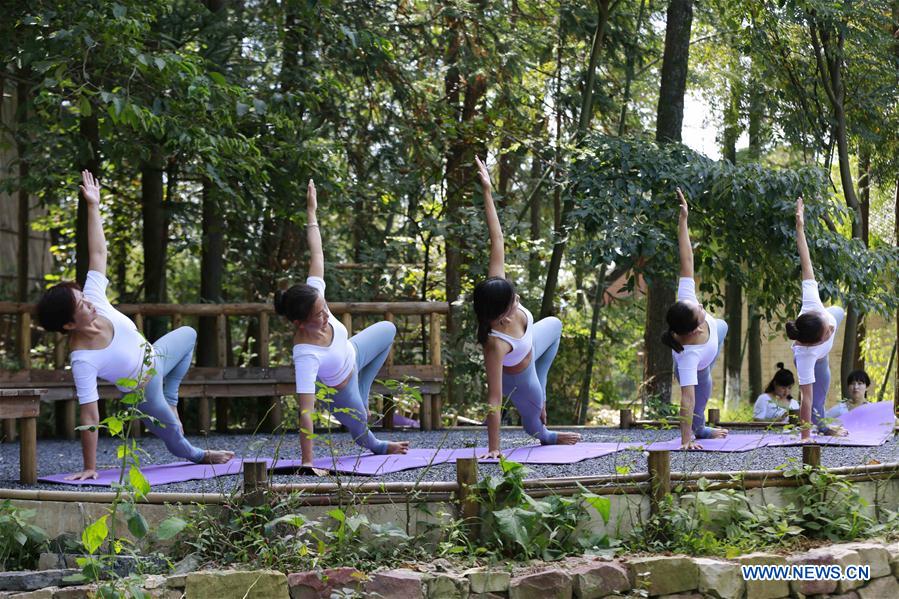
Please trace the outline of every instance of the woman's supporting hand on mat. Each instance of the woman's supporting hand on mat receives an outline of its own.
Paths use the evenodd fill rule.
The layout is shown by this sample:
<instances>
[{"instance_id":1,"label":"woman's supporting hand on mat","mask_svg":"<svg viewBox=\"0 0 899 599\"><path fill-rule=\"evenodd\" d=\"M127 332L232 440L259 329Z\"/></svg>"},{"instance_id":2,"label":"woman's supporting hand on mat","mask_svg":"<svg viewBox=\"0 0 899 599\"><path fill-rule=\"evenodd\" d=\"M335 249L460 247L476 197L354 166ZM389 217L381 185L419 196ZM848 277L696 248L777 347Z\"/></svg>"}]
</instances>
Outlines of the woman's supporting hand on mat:
<instances>
[{"instance_id":1,"label":"woman's supporting hand on mat","mask_svg":"<svg viewBox=\"0 0 899 599\"><path fill-rule=\"evenodd\" d=\"M233 451L223 450L206 450L203 458L202 463L207 464L223 464L228 462L234 458L235 454Z\"/></svg>"},{"instance_id":2,"label":"woman's supporting hand on mat","mask_svg":"<svg viewBox=\"0 0 899 599\"><path fill-rule=\"evenodd\" d=\"M83 471L66 476L65 480L81 481L84 480L94 480L98 478L98 472L94 469L85 469Z\"/></svg>"}]
</instances>

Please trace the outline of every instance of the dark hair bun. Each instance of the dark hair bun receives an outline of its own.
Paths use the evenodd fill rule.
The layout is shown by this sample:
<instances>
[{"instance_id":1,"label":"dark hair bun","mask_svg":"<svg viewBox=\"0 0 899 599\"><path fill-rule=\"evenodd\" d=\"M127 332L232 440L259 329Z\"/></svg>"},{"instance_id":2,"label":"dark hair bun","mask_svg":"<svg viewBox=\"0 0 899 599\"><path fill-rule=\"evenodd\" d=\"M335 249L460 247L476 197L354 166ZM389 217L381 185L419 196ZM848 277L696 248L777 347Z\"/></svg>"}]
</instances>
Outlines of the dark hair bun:
<instances>
[{"instance_id":1,"label":"dark hair bun","mask_svg":"<svg viewBox=\"0 0 899 599\"><path fill-rule=\"evenodd\" d=\"M776 364L776 368L780 370L784 369L784 364L783 362L779 362Z\"/></svg>"},{"instance_id":2,"label":"dark hair bun","mask_svg":"<svg viewBox=\"0 0 899 599\"><path fill-rule=\"evenodd\" d=\"M785 326L787 337L792 340L797 340L799 336L799 331L796 325L795 321L787 321Z\"/></svg>"}]
</instances>

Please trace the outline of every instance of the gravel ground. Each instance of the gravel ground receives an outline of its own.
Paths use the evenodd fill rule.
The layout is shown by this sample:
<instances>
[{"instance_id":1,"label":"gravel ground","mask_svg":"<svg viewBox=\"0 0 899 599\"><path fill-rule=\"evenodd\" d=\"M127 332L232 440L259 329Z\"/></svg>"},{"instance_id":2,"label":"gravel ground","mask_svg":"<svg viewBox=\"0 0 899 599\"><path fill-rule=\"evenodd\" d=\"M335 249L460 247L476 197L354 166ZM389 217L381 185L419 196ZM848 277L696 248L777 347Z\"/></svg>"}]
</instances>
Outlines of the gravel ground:
<instances>
[{"instance_id":1,"label":"gravel ground","mask_svg":"<svg viewBox=\"0 0 899 599\"><path fill-rule=\"evenodd\" d=\"M801 459L801 447L773 447L738 453L672 452L672 472L768 470L776 468L791 458ZM212 435L208 437L190 437L192 443L202 447L234 450L239 457L270 457L277 451L282 458L298 459L300 455L297 433L287 433L283 435ZM630 473L645 472L647 467L646 455L637 451L623 451L607 456L566 465L529 465L528 478L562 477L613 474L622 466ZM413 447L460 447L487 446L486 429L479 430L401 431L377 433L379 437L395 440L408 440ZM866 464L872 460L883 462L899 461L899 441L893 436L884 445L877 447L823 447L822 464L831 467ZM81 470L82 462L79 442L41 439L38 443L38 476ZM76 489L86 491L106 491L101 487L76 487L42 483L32 486L18 484L19 443L2 443L0 447L0 488ZM674 438L678 431L638 430L623 431L612 427L580 430L585 441L602 442L649 442ZM455 481L455 465L443 464L427 469L414 469L376 477L339 476L342 481L409 481L422 480ZM155 486L158 492L231 492L240 484L238 475ZM149 435L138 442L147 455L141 460L145 465L175 461L158 439ZM100 439L97 463L103 468L115 467L116 442L109 438ZM503 448L533 444L532 439L519 430L503 430ZM346 433L330 435L337 453L352 453L355 447ZM309 483L326 479L302 475L274 475L274 483ZM480 476L500 473L498 465L480 464ZM316 444L316 455L328 455L330 450L321 437Z\"/></svg>"}]
</instances>

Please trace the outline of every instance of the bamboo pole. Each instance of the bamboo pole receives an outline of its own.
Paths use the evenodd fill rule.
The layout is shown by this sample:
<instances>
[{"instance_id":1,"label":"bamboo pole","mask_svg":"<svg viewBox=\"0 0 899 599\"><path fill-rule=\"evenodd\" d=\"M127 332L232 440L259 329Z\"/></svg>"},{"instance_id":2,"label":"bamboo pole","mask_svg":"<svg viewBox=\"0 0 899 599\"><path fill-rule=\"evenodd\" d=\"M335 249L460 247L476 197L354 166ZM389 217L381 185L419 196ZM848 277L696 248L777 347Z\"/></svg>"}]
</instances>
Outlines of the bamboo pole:
<instances>
[{"instance_id":1,"label":"bamboo pole","mask_svg":"<svg viewBox=\"0 0 899 599\"><path fill-rule=\"evenodd\" d=\"M21 430L20 459L20 482L24 484L36 484L37 480L37 452L36 448L37 440L37 417L19 418Z\"/></svg>"},{"instance_id":2,"label":"bamboo pole","mask_svg":"<svg viewBox=\"0 0 899 599\"><path fill-rule=\"evenodd\" d=\"M261 506L265 501L265 494L266 490L269 485L268 468L268 463L263 460L245 460L243 463L243 496L247 504L254 506Z\"/></svg>"},{"instance_id":3,"label":"bamboo pole","mask_svg":"<svg viewBox=\"0 0 899 599\"><path fill-rule=\"evenodd\" d=\"M662 502L666 496L670 494L671 485L670 470L670 452L666 451L649 451L648 467L650 480L651 496L650 494L651 513L657 513Z\"/></svg>"},{"instance_id":4,"label":"bamboo pole","mask_svg":"<svg viewBox=\"0 0 899 599\"><path fill-rule=\"evenodd\" d=\"M633 425L634 420L633 415L633 411L630 409L619 409L619 428L625 430L630 429Z\"/></svg>"},{"instance_id":5,"label":"bamboo pole","mask_svg":"<svg viewBox=\"0 0 899 599\"><path fill-rule=\"evenodd\" d=\"M468 534L468 538L473 541L479 538L480 521L480 505L476 488L478 480L477 458L458 458L456 462L456 476L458 487L457 501L458 509L458 514Z\"/></svg>"}]
</instances>

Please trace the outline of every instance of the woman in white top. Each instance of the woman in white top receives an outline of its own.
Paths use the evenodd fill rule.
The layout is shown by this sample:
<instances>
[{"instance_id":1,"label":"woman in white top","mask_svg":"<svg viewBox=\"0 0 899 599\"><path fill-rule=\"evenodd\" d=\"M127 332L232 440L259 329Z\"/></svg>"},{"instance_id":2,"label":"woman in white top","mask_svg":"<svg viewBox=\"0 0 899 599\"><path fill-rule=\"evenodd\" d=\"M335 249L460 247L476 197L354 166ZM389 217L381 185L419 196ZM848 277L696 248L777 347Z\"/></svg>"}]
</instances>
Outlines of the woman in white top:
<instances>
[{"instance_id":1,"label":"woman in white top","mask_svg":"<svg viewBox=\"0 0 899 599\"><path fill-rule=\"evenodd\" d=\"M82 472L69 476L69 480L97 479L96 456L99 420L97 378L116 384L126 381L134 383L118 387L123 391L132 391L137 384L143 393L143 401L137 406L139 411L148 416L145 423L149 430L162 439L169 451L178 457L197 463L223 464L235 456L231 451L205 450L195 447L185 438L177 412L179 386L190 365L196 334L190 327L182 327L165 335L153 344L147 342L131 320L112 306L105 295L108 282L106 275L107 250L99 209L100 196L98 183L90 172L84 170L81 190L87 204L88 230L89 270L83 290L74 282L58 284L47 291L38 303L38 319L42 327L49 331L61 332L69 336L70 358L80 409L80 425L95 427L81 432L84 467Z\"/></svg>"},{"instance_id":2,"label":"woman in white top","mask_svg":"<svg viewBox=\"0 0 899 599\"><path fill-rule=\"evenodd\" d=\"M859 369L851 372L847 377L847 385L849 393L849 397L840 402L826 412L827 419L834 419L844 415L851 410L864 404L867 402L867 390L871 383L870 378L864 370Z\"/></svg>"},{"instance_id":3,"label":"woman in white top","mask_svg":"<svg viewBox=\"0 0 899 599\"><path fill-rule=\"evenodd\" d=\"M368 402L371 385L389 353L396 331L394 323L383 321L372 325L351 338L342 323L329 312L325 298L324 261L321 237L317 220L317 198L314 183L310 178L307 190L307 239L310 252L310 266L306 284L298 284L283 292L277 292L274 300L275 310L295 325L293 353L297 391L300 409L300 441L303 466L311 466L313 461L313 413L315 406L317 380L337 390L329 410L338 421L348 429L355 442L377 454L399 454L408 452L408 442L383 441L376 438L368 428Z\"/></svg>"},{"instance_id":4,"label":"woman in white top","mask_svg":"<svg viewBox=\"0 0 899 599\"><path fill-rule=\"evenodd\" d=\"M794 375L790 370L784 368L784 363L778 362L776 372L763 393L759 395L754 405L754 421L780 421L787 418L790 411L799 409L799 403L789 394L795 382Z\"/></svg>"},{"instance_id":5,"label":"woman in white top","mask_svg":"<svg viewBox=\"0 0 899 599\"><path fill-rule=\"evenodd\" d=\"M563 325L558 318L548 317L534 323L532 314L521 304L513 286L504 276L504 241L502 231L493 201L489 175L485 164L475 157L484 196L486 216L490 240L490 253L487 279L477 284L473 294L473 305L478 321L478 341L483 347L488 389L488 457L500 457L500 418L503 396L507 396L519 411L524 430L544 444L575 444L581 439L578 433L548 431L546 424L546 383L549 369L558 350Z\"/></svg>"},{"instance_id":6,"label":"woman in white top","mask_svg":"<svg viewBox=\"0 0 899 599\"><path fill-rule=\"evenodd\" d=\"M835 306L825 308L819 296L804 230L804 203L801 197L797 199L796 216L796 235L801 267L802 287L802 304L799 318L786 323L787 337L795 342L792 346L800 387L800 415L803 426L800 439L807 441L811 439L810 422L822 435L845 436L848 432L839 425L828 425L822 421L825 417L825 403L831 379L829 363L829 353L833 345L837 328L844 316L843 308Z\"/></svg>"},{"instance_id":7,"label":"woman in white top","mask_svg":"<svg viewBox=\"0 0 899 599\"><path fill-rule=\"evenodd\" d=\"M726 437L727 429L705 426L705 408L712 391L711 372L728 330L726 322L707 313L699 302L695 290L693 255L688 226L688 205L679 187L677 193L680 203L678 234L680 269L677 300L667 311L666 318L669 328L662 336L662 342L672 348L675 365L675 373L681 388L681 402L680 409L682 448L687 449L702 448L696 440Z\"/></svg>"}]
</instances>

